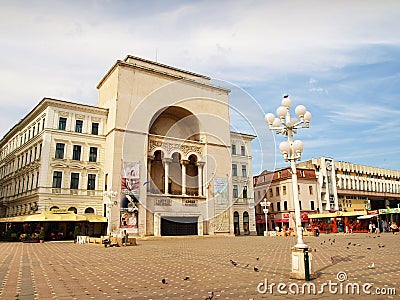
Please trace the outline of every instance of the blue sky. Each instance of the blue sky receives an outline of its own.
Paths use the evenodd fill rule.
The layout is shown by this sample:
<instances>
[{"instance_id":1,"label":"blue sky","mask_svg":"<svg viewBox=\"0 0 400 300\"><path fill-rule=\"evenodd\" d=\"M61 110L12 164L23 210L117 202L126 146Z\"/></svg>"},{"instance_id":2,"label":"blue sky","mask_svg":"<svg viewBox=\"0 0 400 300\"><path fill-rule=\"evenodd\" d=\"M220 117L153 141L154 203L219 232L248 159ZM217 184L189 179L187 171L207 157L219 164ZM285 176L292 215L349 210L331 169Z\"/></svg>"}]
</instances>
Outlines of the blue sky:
<instances>
[{"instance_id":1,"label":"blue sky","mask_svg":"<svg viewBox=\"0 0 400 300\"><path fill-rule=\"evenodd\" d=\"M310 129L301 130L297 136L304 141L303 160L323 156L365 165L400 170L400 103L399 99L400 87L400 1L333 1L282 1L28 1L1 1L0 22L0 103L0 135L4 135L19 119L24 117L44 96L95 105L97 101L97 83L117 59L121 59L130 54L185 69L204 74L237 88L238 93L245 96L254 106L241 107L239 102L232 101L247 116L251 116L250 125L272 142L266 147L254 146L254 174L264 169L287 165L278 153L273 153L274 146L284 139L280 136L273 138L262 118L263 114L275 111L283 94L288 93L295 105L304 104L313 116ZM243 122L233 112L232 116L233 126L236 130L248 131ZM264 160L260 152L268 153L268 161Z\"/></svg>"}]
</instances>

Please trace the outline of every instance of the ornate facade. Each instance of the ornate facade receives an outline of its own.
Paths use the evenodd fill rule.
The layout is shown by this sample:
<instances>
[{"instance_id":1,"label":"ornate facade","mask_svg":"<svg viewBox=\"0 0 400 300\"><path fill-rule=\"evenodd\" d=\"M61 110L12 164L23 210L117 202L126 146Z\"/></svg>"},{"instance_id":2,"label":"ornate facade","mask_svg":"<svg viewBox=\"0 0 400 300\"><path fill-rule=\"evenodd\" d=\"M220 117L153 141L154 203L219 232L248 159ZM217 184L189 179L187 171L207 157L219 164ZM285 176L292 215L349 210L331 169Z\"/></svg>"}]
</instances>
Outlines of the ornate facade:
<instances>
[{"instance_id":1,"label":"ornate facade","mask_svg":"<svg viewBox=\"0 0 400 300\"><path fill-rule=\"evenodd\" d=\"M108 217L111 233L118 233L123 228L131 234L144 235L173 235L234 234L234 206L242 215L248 210L248 232L255 223L250 201L243 203L232 199L232 164L228 90L211 84L209 77L131 56L127 56L124 60L117 61L98 84L98 106L91 106L45 98L20 122L11 129L0 142L0 217L14 217L54 209L61 209L76 213L92 213ZM251 171L251 139L246 138L246 167L250 177Z\"/></svg>"}]
</instances>

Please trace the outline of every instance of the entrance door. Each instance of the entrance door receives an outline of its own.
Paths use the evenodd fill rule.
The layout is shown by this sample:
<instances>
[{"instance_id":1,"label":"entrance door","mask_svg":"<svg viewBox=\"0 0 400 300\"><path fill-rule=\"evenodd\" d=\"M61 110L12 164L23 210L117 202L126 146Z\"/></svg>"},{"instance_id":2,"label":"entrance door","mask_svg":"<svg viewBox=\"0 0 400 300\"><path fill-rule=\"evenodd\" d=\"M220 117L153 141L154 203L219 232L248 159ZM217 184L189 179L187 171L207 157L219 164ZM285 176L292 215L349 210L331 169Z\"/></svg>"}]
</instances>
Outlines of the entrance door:
<instances>
[{"instance_id":1,"label":"entrance door","mask_svg":"<svg viewBox=\"0 0 400 300\"><path fill-rule=\"evenodd\" d=\"M236 235L240 235L240 227L239 218L239 214L236 210L234 213L234 234Z\"/></svg>"},{"instance_id":2,"label":"entrance door","mask_svg":"<svg viewBox=\"0 0 400 300\"><path fill-rule=\"evenodd\" d=\"M198 217L161 217L161 236L172 236L193 235L198 235Z\"/></svg>"}]
</instances>

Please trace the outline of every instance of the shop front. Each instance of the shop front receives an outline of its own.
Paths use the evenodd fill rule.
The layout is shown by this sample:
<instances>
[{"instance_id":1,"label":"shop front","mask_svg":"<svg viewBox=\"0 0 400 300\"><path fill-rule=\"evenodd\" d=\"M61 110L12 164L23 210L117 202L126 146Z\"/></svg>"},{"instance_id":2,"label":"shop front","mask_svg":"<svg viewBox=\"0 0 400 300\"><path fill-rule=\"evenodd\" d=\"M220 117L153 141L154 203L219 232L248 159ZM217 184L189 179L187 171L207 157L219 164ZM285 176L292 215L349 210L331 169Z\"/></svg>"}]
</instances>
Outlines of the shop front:
<instances>
[{"instance_id":1,"label":"shop front","mask_svg":"<svg viewBox=\"0 0 400 300\"><path fill-rule=\"evenodd\" d=\"M310 224L313 229L318 228L319 232L332 233L345 232L349 233L358 232L367 232L368 228L369 220L366 218L357 218L363 216L367 216L367 211L357 211L349 212L337 211L335 212L326 213L318 214L311 214L307 217L311 220Z\"/></svg>"},{"instance_id":2,"label":"shop front","mask_svg":"<svg viewBox=\"0 0 400 300\"><path fill-rule=\"evenodd\" d=\"M0 229L2 233L1 239L14 241L36 239L42 227L44 228L45 234L45 240L73 240L75 234L99 237L105 234L107 226L107 218L93 214L75 214L74 212L57 209L58 210L47 211L37 214L18 216L0 219Z\"/></svg>"}]
</instances>

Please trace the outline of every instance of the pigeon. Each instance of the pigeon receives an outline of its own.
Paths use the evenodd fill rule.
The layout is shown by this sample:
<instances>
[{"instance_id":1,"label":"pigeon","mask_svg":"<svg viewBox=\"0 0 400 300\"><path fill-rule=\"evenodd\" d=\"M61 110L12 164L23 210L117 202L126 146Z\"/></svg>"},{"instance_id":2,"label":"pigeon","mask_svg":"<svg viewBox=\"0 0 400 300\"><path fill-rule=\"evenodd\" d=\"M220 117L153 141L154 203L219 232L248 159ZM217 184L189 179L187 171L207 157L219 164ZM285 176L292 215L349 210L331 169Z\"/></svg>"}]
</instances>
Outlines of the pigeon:
<instances>
[{"instance_id":1,"label":"pigeon","mask_svg":"<svg viewBox=\"0 0 400 300\"><path fill-rule=\"evenodd\" d=\"M254 271L257 272L259 272L259 269L256 267L254 267Z\"/></svg>"},{"instance_id":2,"label":"pigeon","mask_svg":"<svg viewBox=\"0 0 400 300\"><path fill-rule=\"evenodd\" d=\"M335 243L335 239L333 239L332 242Z\"/></svg>"},{"instance_id":3,"label":"pigeon","mask_svg":"<svg viewBox=\"0 0 400 300\"><path fill-rule=\"evenodd\" d=\"M163 278L161 282L164 284L167 284L166 279Z\"/></svg>"},{"instance_id":4,"label":"pigeon","mask_svg":"<svg viewBox=\"0 0 400 300\"><path fill-rule=\"evenodd\" d=\"M330 237L328 240L331 241Z\"/></svg>"},{"instance_id":5,"label":"pigeon","mask_svg":"<svg viewBox=\"0 0 400 300\"><path fill-rule=\"evenodd\" d=\"M371 265L368 266L369 269L374 269L375 267L374 262L372 262Z\"/></svg>"},{"instance_id":6,"label":"pigeon","mask_svg":"<svg viewBox=\"0 0 400 300\"><path fill-rule=\"evenodd\" d=\"M259 257L257 257L256 260L259 261Z\"/></svg>"},{"instance_id":7,"label":"pigeon","mask_svg":"<svg viewBox=\"0 0 400 300\"><path fill-rule=\"evenodd\" d=\"M188 276L187 276L182 279L186 281L190 279L190 277Z\"/></svg>"},{"instance_id":8,"label":"pigeon","mask_svg":"<svg viewBox=\"0 0 400 300\"><path fill-rule=\"evenodd\" d=\"M318 251L316 250L318 249L314 249L314 252Z\"/></svg>"},{"instance_id":9,"label":"pigeon","mask_svg":"<svg viewBox=\"0 0 400 300\"><path fill-rule=\"evenodd\" d=\"M369 247L367 247L367 250L371 250L371 248Z\"/></svg>"},{"instance_id":10,"label":"pigeon","mask_svg":"<svg viewBox=\"0 0 400 300\"><path fill-rule=\"evenodd\" d=\"M334 263L335 262L335 258L332 256L331 258L331 262Z\"/></svg>"},{"instance_id":11,"label":"pigeon","mask_svg":"<svg viewBox=\"0 0 400 300\"><path fill-rule=\"evenodd\" d=\"M247 264L243 267L247 268L249 265L250 264Z\"/></svg>"},{"instance_id":12,"label":"pigeon","mask_svg":"<svg viewBox=\"0 0 400 300\"><path fill-rule=\"evenodd\" d=\"M349 249L348 245L346 248Z\"/></svg>"},{"instance_id":13,"label":"pigeon","mask_svg":"<svg viewBox=\"0 0 400 300\"><path fill-rule=\"evenodd\" d=\"M209 300L213 299L214 295L214 292L211 292L211 295L206 298L205 299L205 300Z\"/></svg>"},{"instance_id":14,"label":"pigeon","mask_svg":"<svg viewBox=\"0 0 400 300\"><path fill-rule=\"evenodd\" d=\"M323 245L323 243L321 241L321 245Z\"/></svg>"},{"instance_id":15,"label":"pigeon","mask_svg":"<svg viewBox=\"0 0 400 300\"><path fill-rule=\"evenodd\" d=\"M351 242L349 242L348 245L351 245Z\"/></svg>"},{"instance_id":16,"label":"pigeon","mask_svg":"<svg viewBox=\"0 0 400 300\"><path fill-rule=\"evenodd\" d=\"M236 262L232 260L229 261L233 264L231 265L237 266L237 262Z\"/></svg>"}]
</instances>

